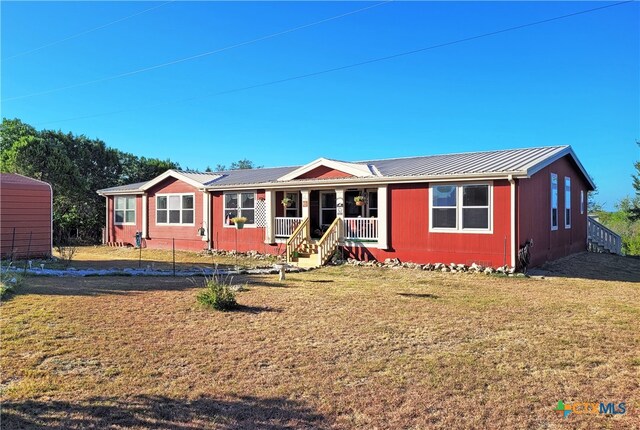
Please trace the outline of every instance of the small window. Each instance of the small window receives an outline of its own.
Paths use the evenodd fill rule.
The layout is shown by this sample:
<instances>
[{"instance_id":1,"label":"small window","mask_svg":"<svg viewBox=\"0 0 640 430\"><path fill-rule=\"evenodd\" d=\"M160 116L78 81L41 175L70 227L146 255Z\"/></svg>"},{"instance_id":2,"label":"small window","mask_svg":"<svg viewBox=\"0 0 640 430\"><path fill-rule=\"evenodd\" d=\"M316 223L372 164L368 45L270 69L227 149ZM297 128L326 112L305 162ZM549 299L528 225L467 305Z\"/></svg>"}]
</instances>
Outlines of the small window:
<instances>
[{"instance_id":1,"label":"small window","mask_svg":"<svg viewBox=\"0 0 640 430\"><path fill-rule=\"evenodd\" d=\"M557 174L551 172L551 230L558 230L558 179Z\"/></svg>"},{"instance_id":2,"label":"small window","mask_svg":"<svg viewBox=\"0 0 640 430\"><path fill-rule=\"evenodd\" d=\"M245 225L255 225L255 203L256 197L255 192L243 192L239 193L224 193L224 223L227 227L233 225L231 219L235 217L243 217L247 218Z\"/></svg>"},{"instance_id":3,"label":"small window","mask_svg":"<svg viewBox=\"0 0 640 430\"><path fill-rule=\"evenodd\" d=\"M136 221L136 196L115 196L114 224L119 225L135 225Z\"/></svg>"},{"instance_id":4,"label":"small window","mask_svg":"<svg viewBox=\"0 0 640 430\"><path fill-rule=\"evenodd\" d=\"M292 193L285 193L285 197L291 200L290 206L285 207L285 217L299 217L299 195L296 191Z\"/></svg>"},{"instance_id":5,"label":"small window","mask_svg":"<svg viewBox=\"0 0 640 430\"><path fill-rule=\"evenodd\" d=\"M156 195L156 223L161 224L194 225L194 194L176 194L174 195Z\"/></svg>"},{"instance_id":6,"label":"small window","mask_svg":"<svg viewBox=\"0 0 640 430\"><path fill-rule=\"evenodd\" d=\"M570 177L565 177L565 214L564 221L566 229L571 228L571 181Z\"/></svg>"},{"instance_id":7,"label":"small window","mask_svg":"<svg viewBox=\"0 0 640 430\"><path fill-rule=\"evenodd\" d=\"M585 205L584 196L584 190L581 190L580 193L580 214L584 214L584 203Z\"/></svg>"},{"instance_id":8,"label":"small window","mask_svg":"<svg viewBox=\"0 0 640 430\"><path fill-rule=\"evenodd\" d=\"M435 231L490 232L491 228L491 187L487 184L471 184L467 185L436 185L431 187L431 218L430 227Z\"/></svg>"},{"instance_id":9,"label":"small window","mask_svg":"<svg viewBox=\"0 0 640 430\"><path fill-rule=\"evenodd\" d=\"M367 207L368 217L377 217L378 215L378 197L377 190L373 190L375 191L369 191L368 194L367 203Z\"/></svg>"}]
</instances>

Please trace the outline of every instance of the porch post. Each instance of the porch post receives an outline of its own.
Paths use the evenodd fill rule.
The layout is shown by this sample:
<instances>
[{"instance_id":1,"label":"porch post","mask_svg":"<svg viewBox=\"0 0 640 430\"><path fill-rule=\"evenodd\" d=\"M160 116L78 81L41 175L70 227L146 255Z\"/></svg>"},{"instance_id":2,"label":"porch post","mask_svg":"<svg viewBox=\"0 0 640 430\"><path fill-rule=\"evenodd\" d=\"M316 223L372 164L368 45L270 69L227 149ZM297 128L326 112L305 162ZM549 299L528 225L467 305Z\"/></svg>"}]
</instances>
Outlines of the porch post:
<instances>
[{"instance_id":1,"label":"porch post","mask_svg":"<svg viewBox=\"0 0 640 430\"><path fill-rule=\"evenodd\" d=\"M141 195L142 203L142 238L147 239L148 237L148 212L147 208L148 202L148 197L146 192Z\"/></svg>"},{"instance_id":2,"label":"porch post","mask_svg":"<svg viewBox=\"0 0 640 430\"><path fill-rule=\"evenodd\" d=\"M310 194L309 190L301 190L301 195L302 203L301 201L302 209L302 218L304 219L309 217L310 211L310 203L309 194Z\"/></svg>"},{"instance_id":3,"label":"porch post","mask_svg":"<svg viewBox=\"0 0 640 430\"><path fill-rule=\"evenodd\" d=\"M378 197L378 245L380 249L388 249L388 202L387 185L378 187L377 195Z\"/></svg>"},{"instance_id":4,"label":"porch post","mask_svg":"<svg viewBox=\"0 0 640 430\"><path fill-rule=\"evenodd\" d=\"M266 215L265 242L267 244L271 244L275 243L275 225L276 203L276 191L272 190L266 190L265 193Z\"/></svg>"},{"instance_id":5,"label":"porch post","mask_svg":"<svg viewBox=\"0 0 640 430\"><path fill-rule=\"evenodd\" d=\"M345 207L346 207L344 195L345 195L345 189L335 189L336 197L336 217L344 219ZM344 241L344 230L343 225L339 225L338 229L339 235L339 241L342 242Z\"/></svg>"}]
</instances>

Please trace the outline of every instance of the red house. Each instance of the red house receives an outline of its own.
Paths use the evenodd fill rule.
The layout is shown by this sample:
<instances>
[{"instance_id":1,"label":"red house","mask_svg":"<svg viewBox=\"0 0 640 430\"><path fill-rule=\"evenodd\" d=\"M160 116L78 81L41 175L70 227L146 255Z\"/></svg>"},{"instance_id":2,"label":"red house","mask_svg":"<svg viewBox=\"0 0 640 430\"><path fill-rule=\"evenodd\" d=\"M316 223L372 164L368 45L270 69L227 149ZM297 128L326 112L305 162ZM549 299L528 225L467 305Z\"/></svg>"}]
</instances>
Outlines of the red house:
<instances>
[{"instance_id":1,"label":"red house","mask_svg":"<svg viewBox=\"0 0 640 430\"><path fill-rule=\"evenodd\" d=\"M301 166L203 173L182 172L170 170L148 182L98 190L107 200L106 242L134 243L136 231L141 233L144 247L169 248L175 238L176 248L191 250L218 249L284 254L291 263L303 266L323 265L339 247L351 256L364 260L394 258L414 262L475 263L489 266L516 265L518 248L533 238L532 266L587 249L587 193L595 187L570 145L352 162L321 158ZM237 229L230 219L237 216L248 218L242 229Z\"/></svg>"},{"instance_id":2,"label":"red house","mask_svg":"<svg viewBox=\"0 0 640 430\"><path fill-rule=\"evenodd\" d=\"M3 258L20 258L50 256L52 249L52 188L48 183L17 174L0 173L0 253Z\"/></svg>"}]
</instances>

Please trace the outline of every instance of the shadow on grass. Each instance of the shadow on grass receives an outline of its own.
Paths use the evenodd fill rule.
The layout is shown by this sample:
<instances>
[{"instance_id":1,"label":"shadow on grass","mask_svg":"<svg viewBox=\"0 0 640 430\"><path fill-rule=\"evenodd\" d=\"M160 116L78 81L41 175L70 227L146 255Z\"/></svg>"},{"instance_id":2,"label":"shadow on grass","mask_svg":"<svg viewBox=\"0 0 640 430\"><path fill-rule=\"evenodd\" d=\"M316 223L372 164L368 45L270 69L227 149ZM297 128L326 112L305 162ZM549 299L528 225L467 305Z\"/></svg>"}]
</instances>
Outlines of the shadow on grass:
<instances>
[{"instance_id":1,"label":"shadow on grass","mask_svg":"<svg viewBox=\"0 0 640 430\"><path fill-rule=\"evenodd\" d=\"M98 397L80 401L44 401L32 400L3 402L1 416L3 428L50 430L94 428L195 429L213 428L222 429L249 429L256 428L272 430L302 428L327 429L331 426L330 420L302 403L282 398L261 398L245 396L222 400L209 397L201 397L194 400L183 400L160 396L139 395L127 398L109 397Z\"/></svg>"},{"instance_id":2,"label":"shadow on grass","mask_svg":"<svg viewBox=\"0 0 640 430\"><path fill-rule=\"evenodd\" d=\"M282 312L282 309L262 306L248 306L240 304L235 308L228 312L236 312L256 314L266 312L271 312L278 313Z\"/></svg>"},{"instance_id":3,"label":"shadow on grass","mask_svg":"<svg viewBox=\"0 0 640 430\"><path fill-rule=\"evenodd\" d=\"M405 297L424 298L433 299L437 299L440 297L436 295L428 293L397 293L397 295Z\"/></svg>"},{"instance_id":4,"label":"shadow on grass","mask_svg":"<svg viewBox=\"0 0 640 430\"><path fill-rule=\"evenodd\" d=\"M527 272L529 276L536 276L574 278L621 282L640 283L640 258L632 256L625 256L610 254L586 252L582 252L568 256L546 264L538 268L533 268Z\"/></svg>"}]
</instances>

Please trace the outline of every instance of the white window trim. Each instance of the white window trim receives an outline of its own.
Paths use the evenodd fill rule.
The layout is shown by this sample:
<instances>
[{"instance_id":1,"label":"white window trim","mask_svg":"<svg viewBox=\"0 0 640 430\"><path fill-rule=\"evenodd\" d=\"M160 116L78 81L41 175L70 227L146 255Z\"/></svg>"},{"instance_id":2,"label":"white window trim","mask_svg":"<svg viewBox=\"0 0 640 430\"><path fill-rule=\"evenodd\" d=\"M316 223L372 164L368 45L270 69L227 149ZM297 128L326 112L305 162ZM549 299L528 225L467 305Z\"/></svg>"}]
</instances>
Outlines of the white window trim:
<instances>
[{"instance_id":1,"label":"white window trim","mask_svg":"<svg viewBox=\"0 0 640 430\"><path fill-rule=\"evenodd\" d=\"M295 202L295 206L296 207L292 208L283 207L284 211L284 216L287 217L287 211L291 211L295 210L296 212L295 218L296 217L300 217L301 210L300 199L300 194L296 191L288 192L290 191L284 191L284 197L287 197L288 194L292 196L292 200Z\"/></svg>"},{"instance_id":2,"label":"white window trim","mask_svg":"<svg viewBox=\"0 0 640 430\"><path fill-rule=\"evenodd\" d=\"M319 191L319 223L321 227L327 225L325 226L330 226L333 220L329 223L324 223L324 214L325 210L334 210L336 213L336 218L338 217L337 210L337 192L330 190ZM327 194L336 194L336 205L333 207L324 207L322 203L323 200L322 197Z\"/></svg>"},{"instance_id":3,"label":"white window trim","mask_svg":"<svg viewBox=\"0 0 640 430\"><path fill-rule=\"evenodd\" d=\"M564 180L564 195L565 199L564 203L564 225L565 229L571 229L572 217L572 207L571 200L572 196L571 183L571 178L565 175ZM569 218L567 221L567 208L569 211ZM569 193L569 198L567 202L567 190ZM567 179L569 184L568 190L567 188Z\"/></svg>"},{"instance_id":4,"label":"white window trim","mask_svg":"<svg viewBox=\"0 0 640 430\"><path fill-rule=\"evenodd\" d=\"M241 191L225 191L223 194L222 207L223 205L222 216L222 220L223 228L236 228L234 224L228 225L226 221L225 213L227 209L226 206L226 194L236 194L238 197L238 208L236 208L240 210L240 217L241 215L242 208L241 207L241 199L240 195L244 193L254 193L254 208L253 206L254 214L254 223L251 224L247 223L244 224L243 228L258 228L255 222L256 209L257 195L257 190L243 190ZM243 209L249 209L248 207Z\"/></svg>"},{"instance_id":5,"label":"white window trim","mask_svg":"<svg viewBox=\"0 0 640 430\"><path fill-rule=\"evenodd\" d=\"M378 202L375 207L371 207L370 204L369 195L372 193L376 193L377 198L378 189L368 189L366 190L365 190L367 194L367 200L365 204L366 210L366 215L368 218L372 218L371 213L370 215L371 209L374 209L377 213L378 211ZM377 216L373 218L378 218L378 216Z\"/></svg>"},{"instance_id":6,"label":"white window trim","mask_svg":"<svg viewBox=\"0 0 640 430\"><path fill-rule=\"evenodd\" d=\"M429 230L430 233L477 234L493 234L493 215L494 209L493 192L494 186L493 181L482 181L478 182L464 182L430 183L429 186L428 204ZM475 185L484 185L488 186L488 229L463 229L462 227L463 205L462 207L463 189L464 186L472 186ZM439 208L456 208L456 228L443 228L433 227L433 187L438 186L456 186L456 206L438 207ZM477 206L468 206L465 208L473 208Z\"/></svg>"},{"instance_id":7,"label":"white window trim","mask_svg":"<svg viewBox=\"0 0 640 430\"><path fill-rule=\"evenodd\" d=\"M119 195L114 197L113 204L113 219L114 225L137 225L137 200L136 195ZM134 209L126 209L126 199L125 201L125 209L116 209L116 202L118 198L122 198L127 199L128 198L134 198ZM134 211L134 222L125 222L127 221L119 222L116 221L116 211L123 211L123 220L126 220L126 211Z\"/></svg>"},{"instance_id":8,"label":"white window trim","mask_svg":"<svg viewBox=\"0 0 640 430\"><path fill-rule=\"evenodd\" d=\"M584 214L585 193L584 190L580 190L580 213L581 215Z\"/></svg>"},{"instance_id":9,"label":"white window trim","mask_svg":"<svg viewBox=\"0 0 640 430\"><path fill-rule=\"evenodd\" d=\"M196 202L195 193L160 193L155 195L155 224L159 226L164 226L179 227L183 226L187 227L191 226L195 226L196 216ZM169 196L180 196L180 218L182 222L182 196L193 196L193 209L194 214L193 218L194 222L190 223L169 223L169 213L168 204ZM158 222L158 197L167 197L167 223L162 223Z\"/></svg>"},{"instance_id":10,"label":"white window trim","mask_svg":"<svg viewBox=\"0 0 640 430\"><path fill-rule=\"evenodd\" d=\"M559 227L559 190L558 175L555 173L550 173L550 214L549 212L551 231L557 231ZM553 208L554 210L553 201L553 180L554 176L556 180L556 224L554 227L553 220Z\"/></svg>"}]
</instances>

